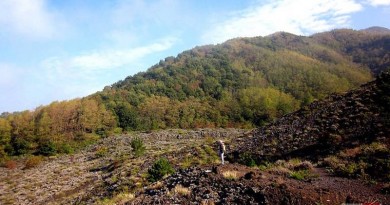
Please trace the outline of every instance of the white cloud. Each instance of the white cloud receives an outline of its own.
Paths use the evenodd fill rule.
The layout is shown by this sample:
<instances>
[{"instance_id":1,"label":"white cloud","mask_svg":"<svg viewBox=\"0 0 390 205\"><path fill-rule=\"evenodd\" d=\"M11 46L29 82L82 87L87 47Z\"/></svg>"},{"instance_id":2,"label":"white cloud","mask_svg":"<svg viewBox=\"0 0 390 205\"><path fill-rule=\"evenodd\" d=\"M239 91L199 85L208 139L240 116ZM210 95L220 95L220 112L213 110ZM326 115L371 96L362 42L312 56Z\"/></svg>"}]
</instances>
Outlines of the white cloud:
<instances>
[{"instance_id":1,"label":"white cloud","mask_svg":"<svg viewBox=\"0 0 390 205\"><path fill-rule=\"evenodd\" d=\"M176 39L174 38L166 38L159 42L145 46L130 49L114 50L105 50L89 52L88 53L73 57L62 62L61 62L64 66L72 68L76 68L88 71L117 68L131 63L140 58L152 53L157 52L163 51L170 48L173 44Z\"/></svg>"},{"instance_id":2,"label":"white cloud","mask_svg":"<svg viewBox=\"0 0 390 205\"><path fill-rule=\"evenodd\" d=\"M61 24L58 19L56 15L48 10L45 0L0 0L0 30L5 30L9 32L20 34L30 37L35 38L44 38L53 37L57 32L57 27Z\"/></svg>"},{"instance_id":3,"label":"white cloud","mask_svg":"<svg viewBox=\"0 0 390 205\"><path fill-rule=\"evenodd\" d=\"M114 50L112 49L87 52L78 56L62 57L53 57L42 61L41 66L43 69L40 75L41 80L56 88L50 90L56 90L55 99L66 99L83 96L90 94L99 90L110 83L113 83L112 79L118 80L120 78L115 74L121 73L121 79L125 74L129 75L128 70L138 66L141 60L151 54L164 51L172 47L176 40L176 38L165 38L155 43L130 49L124 49ZM61 95L58 94L58 90L61 90Z\"/></svg>"},{"instance_id":4,"label":"white cloud","mask_svg":"<svg viewBox=\"0 0 390 205\"><path fill-rule=\"evenodd\" d=\"M310 1L302 0L280 0L276 1L267 1L267 3L260 3L240 12L234 14L229 18L221 23L214 25L212 29L203 35L203 41L207 43L219 43L231 38L240 37L248 37L268 35L277 31L285 31L297 34L308 34L328 30L337 27L344 27L349 26L350 14L359 11L363 9L362 5L353 0L314 0Z\"/></svg>"},{"instance_id":5,"label":"white cloud","mask_svg":"<svg viewBox=\"0 0 390 205\"><path fill-rule=\"evenodd\" d=\"M367 0L367 3L373 6L386 6L390 5L390 0Z\"/></svg>"}]
</instances>

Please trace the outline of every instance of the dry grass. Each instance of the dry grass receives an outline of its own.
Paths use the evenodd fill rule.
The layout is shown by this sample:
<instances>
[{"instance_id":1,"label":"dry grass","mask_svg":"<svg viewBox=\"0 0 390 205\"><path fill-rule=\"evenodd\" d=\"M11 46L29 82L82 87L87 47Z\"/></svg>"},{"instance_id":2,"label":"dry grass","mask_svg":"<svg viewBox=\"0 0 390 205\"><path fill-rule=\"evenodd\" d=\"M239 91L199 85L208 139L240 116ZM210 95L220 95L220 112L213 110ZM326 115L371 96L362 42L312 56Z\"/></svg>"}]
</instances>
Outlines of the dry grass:
<instances>
[{"instance_id":1,"label":"dry grass","mask_svg":"<svg viewBox=\"0 0 390 205\"><path fill-rule=\"evenodd\" d=\"M291 172L289 169L283 166L276 166L272 167L269 171L269 173L280 175L285 176L289 176Z\"/></svg>"},{"instance_id":2,"label":"dry grass","mask_svg":"<svg viewBox=\"0 0 390 205\"><path fill-rule=\"evenodd\" d=\"M361 153L362 152L361 147L357 147L353 148L347 149L341 152L340 151L340 156L344 158L353 157L354 157Z\"/></svg>"},{"instance_id":3,"label":"dry grass","mask_svg":"<svg viewBox=\"0 0 390 205\"><path fill-rule=\"evenodd\" d=\"M176 185L174 189L174 193L180 195L184 196L188 196L192 193L191 192L188 188L181 186L183 185L177 184L179 185Z\"/></svg>"},{"instance_id":4,"label":"dry grass","mask_svg":"<svg viewBox=\"0 0 390 205\"><path fill-rule=\"evenodd\" d=\"M277 160L275 163L277 169L281 167L288 168L286 169L293 170L312 170L314 167L311 162L304 160L306 161L302 161L302 160L297 158L293 158L288 161L282 160Z\"/></svg>"},{"instance_id":5,"label":"dry grass","mask_svg":"<svg viewBox=\"0 0 390 205\"><path fill-rule=\"evenodd\" d=\"M157 182L152 184L150 187L150 189L158 189L162 187L163 187L163 183L161 181L157 181Z\"/></svg>"},{"instance_id":6,"label":"dry grass","mask_svg":"<svg viewBox=\"0 0 390 205\"><path fill-rule=\"evenodd\" d=\"M111 198L113 199L108 199L104 200L99 203L101 205L121 205L125 204L130 201L134 199L135 197L135 195L131 193L121 193Z\"/></svg>"},{"instance_id":7,"label":"dry grass","mask_svg":"<svg viewBox=\"0 0 390 205\"><path fill-rule=\"evenodd\" d=\"M226 171L222 173L223 177L229 180L234 180L238 179L238 172L236 171Z\"/></svg>"},{"instance_id":8,"label":"dry grass","mask_svg":"<svg viewBox=\"0 0 390 205\"><path fill-rule=\"evenodd\" d=\"M195 159L191 154L187 154L184 158L180 164L182 168L187 168L191 166L195 163Z\"/></svg>"},{"instance_id":9,"label":"dry grass","mask_svg":"<svg viewBox=\"0 0 390 205\"><path fill-rule=\"evenodd\" d=\"M302 161L298 163L292 164L289 166L288 167L289 169L296 170L313 170L314 168L314 167L311 162L304 160L306 161Z\"/></svg>"},{"instance_id":10,"label":"dry grass","mask_svg":"<svg viewBox=\"0 0 390 205\"><path fill-rule=\"evenodd\" d=\"M214 143L215 143L215 139L212 137L207 135L204 139L206 144L210 145Z\"/></svg>"},{"instance_id":11,"label":"dry grass","mask_svg":"<svg viewBox=\"0 0 390 205\"><path fill-rule=\"evenodd\" d=\"M25 169L29 169L37 166L43 161L43 158L40 156L31 156L29 157L28 157L25 163Z\"/></svg>"},{"instance_id":12,"label":"dry grass","mask_svg":"<svg viewBox=\"0 0 390 205\"><path fill-rule=\"evenodd\" d=\"M324 159L324 163L327 167L328 166L332 168L335 168L342 165L346 165L344 163L344 161L343 161L337 157L335 156L331 156Z\"/></svg>"},{"instance_id":13,"label":"dry grass","mask_svg":"<svg viewBox=\"0 0 390 205\"><path fill-rule=\"evenodd\" d=\"M124 204L126 202L133 200L135 197L135 195L131 193L122 193L118 194L117 197L116 195L114 199L115 199L116 204Z\"/></svg>"},{"instance_id":14,"label":"dry grass","mask_svg":"<svg viewBox=\"0 0 390 205\"><path fill-rule=\"evenodd\" d=\"M16 162L12 160L9 160L5 162L4 165L5 167L9 169L13 169L17 168L17 163Z\"/></svg>"},{"instance_id":15,"label":"dry grass","mask_svg":"<svg viewBox=\"0 0 390 205\"><path fill-rule=\"evenodd\" d=\"M207 199L202 201L201 200L201 205L215 205L214 201L208 200Z\"/></svg>"}]
</instances>

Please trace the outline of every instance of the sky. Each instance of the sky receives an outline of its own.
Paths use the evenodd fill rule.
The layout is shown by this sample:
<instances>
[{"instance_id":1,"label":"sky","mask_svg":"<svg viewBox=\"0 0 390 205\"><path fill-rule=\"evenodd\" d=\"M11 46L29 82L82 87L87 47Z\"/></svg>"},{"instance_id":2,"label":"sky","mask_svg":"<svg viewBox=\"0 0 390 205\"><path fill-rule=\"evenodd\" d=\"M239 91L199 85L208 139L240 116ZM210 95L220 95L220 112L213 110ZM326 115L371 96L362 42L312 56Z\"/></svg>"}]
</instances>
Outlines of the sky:
<instances>
[{"instance_id":1,"label":"sky","mask_svg":"<svg viewBox=\"0 0 390 205\"><path fill-rule=\"evenodd\" d=\"M221 43L231 38L244 37L265 36L281 30L299 35L309 35L338 28L364 29L373 26L379 26L390 28L390 0L239 0L225 0L221 1L199 0L33 0L0 0L0 113L27 110L32 110L39 106L49 104L53 101L67 100L85 96L101 90L105 87L136 73L144 71L168 56L175 56L184 51L200 45Z\"/></svg>"}]
</instances>

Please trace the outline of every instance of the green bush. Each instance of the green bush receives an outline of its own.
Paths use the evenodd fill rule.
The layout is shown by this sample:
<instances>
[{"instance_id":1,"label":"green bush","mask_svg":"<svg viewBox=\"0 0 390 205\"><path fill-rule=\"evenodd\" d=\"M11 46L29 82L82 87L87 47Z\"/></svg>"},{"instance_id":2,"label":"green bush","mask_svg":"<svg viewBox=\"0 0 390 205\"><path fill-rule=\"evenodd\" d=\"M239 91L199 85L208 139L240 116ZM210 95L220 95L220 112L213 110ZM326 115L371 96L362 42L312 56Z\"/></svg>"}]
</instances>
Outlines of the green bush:
<instances>
[{"instance_id":1,"label":"green bush","mask_svg":"<svg viewBox=\"0 0 390 205\"><path fill-rule=\"evenodd\" d=\"M56 154L57 152L55 144L52 141L48 140L41 140L38 145L37 151L37 155L38 154L46 156L52 156Z\"/></svg>"},{"instance_id":2,"label":"green bush","mask_svg":"<svg viewBox=\"0 0 390 205\"><path fill-rule=\"evenodd\" d=\"M0 161L8 156L5 150L5 147L1 145L0 146Z\"/></svg>"},{"instance_id":3,"label":"green bush","mask_svg":"<svg viewBox=\"0 0 390 205\"><path fill-rule=\"evenodd\" d=\"M308 180L313 178L317 178L318 176L318 175L313 173L309 170L300 170L296 171L292 171L290 175L291 178L299 180Z\"/></svg>"},{"instance_id":4,"label":"green bush","mask_svg":"<svg viewBox=\"0 0 390 205\"><path fill-rule=\"evenodd\" d=\"M74 148L70 145L66 143L62 143L58 145L57 146L57 152L60 153L70 154L74 153Z\"/></svg>"},{"instance_id":5,"label":"green bush","mask_svg":"<svg viewBox=\"0 0 390 205\"><path fill-rule=\"evenodd\" d=\"M274 167L275 165L273 163L266 161L262 162L259 166L258 164L258 168L262 171L265 171L270 169Z\"/></svg>"},{"instance_id":6,"label":"green bush","mask_svg":"<svg viewBox=\"0 0 390 205\"><path fill-rule=\"evenodd\" d=\"M144 154L145 148L144 144L141 138L137 137L133 138L131 142L131 146L133 150L135 156L138 157Z\"/></svg>"},{"instance_id":7,"label":"green bush","mask_svg":"<svg viewBox=\"0 0 390 205\"><path fill-rule=\"evenodd\" d=\"M9 152L14 155L20 155L27 154L29 152L30 148L30 143L26 140L21 138L17 138L12 141L11 140L12 147L13 148L8 151Z\"/></svg>"},{"instance_id":8,"label":"green bush","mask_svg":"<svg viewBox=\"0 0 390 205\"><path fill-rule=\"evenodd\" d=\"M153 182L155 182L161 179L166 175L168 175L174 173L174 169L166 158L161 158L155 162L152 166L152 167L148 169L148 181Z\"/></svg>"},{"instance_id":9,"label":"green bush","mask_svg":"<svg viewBox=\"0 0 390 205\"><path fill-rule=\"evenodd\" d=\"M251 154L248 153L244 153L240 155L239 163L250 167L254 167L257 166L256 163Z\"/></svg>"},{"instance_id":10,"label":"green bush","mask_svg":"<svg viewBox=\"0 0 390 205\"><path fill-rule=\"evenodd\" d=\"M108 131L103 128L100 128L96 129L95 133L101 137L103 138L108 137Z\"/></svg>"},{"instance_id":11,"label":"green bush","mask_svg":"<svg viewBox=\"0 0 390 205\"><path fill-rule=\"evenodd\" d=\"M113 133L116 134L122 134L123 133L123 129L121 127L117 127L113 129Z\"/></svg>"},{"instance_id":12,"label":"green bush","mask_svg":"<svg viewBox=\"0 0 390 205\"><path fill-rule=\"evenodd\" d=\"M108 153L108 148L103 146L104 147L101 147L97 148L96 153L95 151L95 155L98 159L99 158L106 156Z\"/></svg>"}]
</instances>

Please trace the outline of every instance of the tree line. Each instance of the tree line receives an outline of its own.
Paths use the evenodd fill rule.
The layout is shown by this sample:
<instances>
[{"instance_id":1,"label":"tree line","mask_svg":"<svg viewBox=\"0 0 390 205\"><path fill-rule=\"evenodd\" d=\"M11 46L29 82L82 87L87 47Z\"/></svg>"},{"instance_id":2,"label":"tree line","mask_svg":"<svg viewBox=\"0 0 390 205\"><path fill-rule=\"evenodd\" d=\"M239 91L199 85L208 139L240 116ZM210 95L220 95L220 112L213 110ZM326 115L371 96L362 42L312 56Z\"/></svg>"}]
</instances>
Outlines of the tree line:
<instances>
[{"instance_id":1,"label":"tree line","mask_svg":"<svg viewBox=\"0 0 390 205\"><path fill-rule=\"evenodd\" d=\"M105 88L104 90L83 98L60 102L54 102L49 105L39 107L34 110L0 115L0 158L12 155L69 153L74 149L94 141L99 138L128 131L141 131L157 129L176 128L190 129L204 127L230 127L251 128L263 125L312 102L317 99L321 99L334 92L343 92L356 87L372 79L370 67L354 62L352 57L342 51L347 44L332 45L337 39L324 43L319 40L320 36L305 37L284 33L278 33L265 37L232 39L220 45L196 47L180 54L176 57L168 57L144 72L136 74ZM378 38L372 38L375 44L370 51L383 44L378 44ZM360 56L364 49L357 52L349 52ZM323 37L329 38L328 34ZM364 45L370 44L366 41Z\"/></svg>"}]
</instances>

